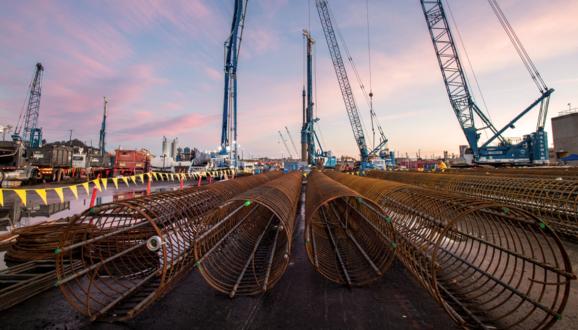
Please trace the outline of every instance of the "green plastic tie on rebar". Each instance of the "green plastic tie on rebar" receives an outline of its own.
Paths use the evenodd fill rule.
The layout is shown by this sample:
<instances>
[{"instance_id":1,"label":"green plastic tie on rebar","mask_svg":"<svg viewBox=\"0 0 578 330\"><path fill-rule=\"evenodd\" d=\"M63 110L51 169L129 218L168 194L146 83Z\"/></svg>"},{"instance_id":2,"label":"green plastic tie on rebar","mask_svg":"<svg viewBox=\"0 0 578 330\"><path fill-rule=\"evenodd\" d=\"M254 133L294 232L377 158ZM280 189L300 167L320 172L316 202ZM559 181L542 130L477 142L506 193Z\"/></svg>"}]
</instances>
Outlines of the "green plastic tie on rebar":
<instances>
[{"instance_id":1,"label":"green plastic tie on rebar","mask_svg":"<svg viewBox=\"0 0 578 330\"><path fill-rule=\"evenodd\" d=\"M386 220L387 223L391 223L392 222L392 218L390 216L386 216L385 220Z\"/></svg>"},{"instance_id":2,"label":"green plastic tie on rebar","mask_svg":"<svg viewBox=\"0 0 578 330\"><path fill-rule=\"evenodd\" d=\"M505 207L503 207L502 210L505 214L508 214L510 210L509 208Z\"/></svg>"},{"instance_id":3,"label":"green plastic tie on rebar","mask_svg":"<svg viewBox=\"0 0 578 330\"><path fill-rule=\"evenodd\" d=\"M396 242L392 242L391 245L393 249L396 249L397 247L397 243Z\"/></svg>"},{"instance_id":4,"label":"green plastic tie on rebar","mask_svg":"<svg viewBox=\"0 0 578 330\"><path fill-rule=\"evenodd\" d=\"M545 229L546 225L544 222L540 222L539 226L541 230L542 229Z\"/></svg>"},{"instance_id":5,"label":"green plastic tie on rebar","mask_svg":"<svg viewBox=\"0 0 578 330\"><path fill-rule=\"evenodd\" d=\"M251 205L252 202L250 200L246 200L244 203L244 207L245 205L246 207Z\"/></svg>"},{"instance_id":6,"label":"green plastic tie on rebar","mask_svg":"<svg viewBox=\"0 0 578 330\"><path fill-rule=\"evenodd\" d=\"M558 314L557 313L556 318L558 321L562 319L562 315L560 314Z\"/></svg>"},{"instance_id":7,"label":"green plastic tie on rebar","mask_svg":"<svg viewBox=\"0 0 578 330\"><path fill-rule=\"evenodd\" d=\"M363 202L362 201L362 197L359 196L357 197L356 198L359 203Z\"/></svg>"},{"instance_id":8,"label":"green plastic tie on rebar","mask_svg":"<svg viewBox=\"0 0 578 330\"><path fill-rule=\"evenodd\" d=\"M200 261L196 261L198 262L195 262L194 267L198 267L196 268L200 267Z\"/></svg>"},{"instance_id":9,"label":"green plastic tie on rebar","mask_svg":"<svg viewBox=\"0 0 578 330\"><path fill-rule=\"evenodd\" d=\"M54 254L59 254L63 251L59 248L56 248L54 251Z\"/></svg>"}]
</instances>

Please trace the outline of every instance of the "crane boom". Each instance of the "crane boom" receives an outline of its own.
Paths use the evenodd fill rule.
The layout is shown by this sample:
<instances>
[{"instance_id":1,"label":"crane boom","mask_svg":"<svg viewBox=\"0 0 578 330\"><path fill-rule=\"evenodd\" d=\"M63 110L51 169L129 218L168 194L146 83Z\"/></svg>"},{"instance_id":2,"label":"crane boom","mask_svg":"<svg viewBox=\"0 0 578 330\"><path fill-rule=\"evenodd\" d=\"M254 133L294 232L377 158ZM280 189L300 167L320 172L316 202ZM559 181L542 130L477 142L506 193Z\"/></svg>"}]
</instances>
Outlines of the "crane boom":
<instances>
[{"instance_id":1,"label":"crane boom","mask_svg":"<svg viewBox=\"0 0 578 330\"><path fill-rule=\"evenodd\" d=\"M286 125L285 128L286 132L294 151L297 156L299 153L297 149L293 139L291 135L289 130L288 129Z\"/></svg>"},{"instance_id":2,"label":"crane boom","mask_svg":"<svg viewBox=\"0 0 578 330\"><path fill-rule=\"evenodd\" d=\"M369 154L361 120L354 96L341 53L333 25L331 19L329 10L327 0L316 0L316 6L327 43L334 67L339 85L355 140L359 149L362 165L368 163Z\"/></svg>"},{"instance_id":3,"label":"crane boom","mask_svg":"<svg viewBox=\"0 0 578 330\"><path fill-rule=\"evenodd\" d=\"M225 43L224 89L222 121L221 142L220 154L229 154L231 165L236 168L237 160L237 72L238 57L240 49L247 5L248 0L235 0L234 13L229 36Z\"/></svg>"},{"instance_id":4,"label":"crane boom","mask_svg":"<svg viewBox=\"0 0 578 330\"><path fill-rule=\"evenodd\" d=\"M521 43L499 7L496 1L489 0L491 6L514 45L531 76L536 83L541 93L539 97L506 125L498 130L489 119L474 102L449 24L444 7L441 0L420 0L422 8L451 105L474 156L476 162L485 163L525 163L542 164L548 161L547 138L544 128L550 94L555 90L547 88ZM513 146L502 134L507 130L514 127L516 122L537 105L541 105L536 132L525 136L523 142ZM491 130L491 137L479 145L480 131ZM476 117L482 122L481 128L476 126ZM499 146L489 146L495 140L499 141Z\"/></svg>"},{"instance_id":5,"label":"crane boom","mask_svg":"<svg viewBox=\"0 0 578 330\"><path fill-rule=\"evenodd\" d=\"M493 133L497 132L496 128L475 103L471 94L451 30L441 0L420 0L434 47L449 99L451 105L469 144L472 148L474 153L476 153L478 144L479 134L475 124L475 115L478 115L483 122L485 128L489 128ZM505 142L502 136L500 137L501 142Z\"/></svg>"},{"instance_id":6,"label":"crane boom","mask_svg":"<svg viewBox=\"0 0 578 330\"><path fill-rule=\"evenodd\" d=\"M26 144L34 148L39 147L42 139L41 130L38 126L38 122L41 96L41 85L44 68L41 63L37 63L34 77L30 85L27 108L24 114L23 130L19 122L12 137L15 140L21 140Z\"/></svg>"},{"instance_id":7,"label":"crane boom","mask_svg":"<svg viewBox=\"0 0 578 330\"><path fill-rule=\"evenodd\" d=\"M278 133L280 137L281 141L282 141L285 148L288 153L288 158L292 158L292 155L290 150L287 144L287 142L281 132L282 131L278 131Z\"/></svg>"},{"instance_id":8,"label":"crane boom","mask_svg":"<svg viewBox=\"0 0 578 330\"><path fill-rule=\"evenodd\" d=\"M105 143L106 129L107 111L107 107L108 101L105 96L104 99L104 104L103 117L101 125L99 140L99 151L101 156L105 156Z\"/></svg>"}]
</instances>

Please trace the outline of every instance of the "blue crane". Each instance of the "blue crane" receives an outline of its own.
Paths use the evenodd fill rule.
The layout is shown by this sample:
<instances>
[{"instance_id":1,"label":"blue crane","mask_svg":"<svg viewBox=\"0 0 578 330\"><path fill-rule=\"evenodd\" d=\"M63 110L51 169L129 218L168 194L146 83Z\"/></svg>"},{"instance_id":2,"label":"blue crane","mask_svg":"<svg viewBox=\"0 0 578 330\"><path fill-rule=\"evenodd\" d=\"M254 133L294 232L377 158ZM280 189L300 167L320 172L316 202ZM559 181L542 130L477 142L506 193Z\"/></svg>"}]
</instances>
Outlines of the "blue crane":
<instances>
[{"instance_id":1,"label":"blue crane","mask_svg":"<svg viewBox=\"0 0 578 330\"><path fill-rule=\"evenodd\" d=\"M107 109L108 100L104 96L104 104L103 117L101 125L99 140L99 151L101 156L104 156L106 151L105 150L105 143L106 129Z\"/></svg>"},{"instance_id":2,"label":"blue crane","mask_svg":"<svg viewBox=\"0 0 578 330\"><path fill-rule=\"evenodd\" d=\"M313 105L314 107L313 96L313 46L315 42L309 31L305 30L304 29L303 34L306 44L306 93L303 89L303 105L304 109L302 133L302 150L306 151L306 156L302 156L302 160L306 161L311 165L319 165L320 163L326 168L335 168L336 164L336 158L332 155L330 151L324 151L316 132L315 127L315 123L320 120L314 117ZM316 141L319 148L319 150L316 149ZM307 101L305 101L305 96L307 96Z\"/></svg>"},{"instance_id":3,"label":"blue crane","mask_svg":"<svg viewBox=\"0 0 578 330\"><path fill-rule=\"evenodd\" d=\"M32 148L36 148L40 147L42 139L42 133L41 128L38 127L38 123L41 95L41 85L44 68L41 63L37 63L34 77L30 85L27 106L24 116L23 129L22 128L20 118L18 122L12 137L14 141L23 141L25 145ZM22 114L20 116L21 119Z\"/></svg>"},{"instance_id":4,"label":"blue crane","mask_svg":"<svg viewBox=\"0 0 578 330\"><path fill-rule=\"evenodd\" d=\"M335 30L333 26L327 0L316 0L316 6L329 50L345 106L356 143L360 152L361 168L364 169L370 167L369 158L377 154L386 145L387 141L380 126L378 126L381 136L381 141L373 150L369 151L367 145L362 123L352 89L349 80L342 55L339 46ZM372 110L372 120L376 119ZM351 56L347 57L351 60Z\"/></svg>"},{"instance_id":5,"label":"blue crane","mask_svg":"<svg viewBox=\"0 0 578 330\"><path fill-rule=\"evenodd\" d=\"M237 167L238 154L237 133L237 69L238 59L241 43L248 0L235 0L234 13L229 36L225 42L224 91L221 142L219 154L229 156L231 167Z\"/></svg>"},{"instance_id":6,"label":"blue crane","mask_svg":"<svg viewBox=\"0 0 578 330\"><path fill-rule=\"evenodd\" d=\"M473 155L473 162L480 164L542 164L547 163L549 158L548 151L547 135L544 129L550 95L555 91L547 87L504 14L495 0L488 0L493 10L540 91L540 96L501 129L497 129L490 120L480 109L473 99L448 21L442 0L420 0L450 102L468 143ZM540 111L536 131L524 137L522 142L515 144L510 143L503 135L506 130L513 128L517 121L540 104ZM484 142L480 142L481 131L489 132L492 136ZM477 127L475 121L477 117L481 122L481 127ZM499 144L490 146L496 139Z\"/></svg>"}]
</instances>

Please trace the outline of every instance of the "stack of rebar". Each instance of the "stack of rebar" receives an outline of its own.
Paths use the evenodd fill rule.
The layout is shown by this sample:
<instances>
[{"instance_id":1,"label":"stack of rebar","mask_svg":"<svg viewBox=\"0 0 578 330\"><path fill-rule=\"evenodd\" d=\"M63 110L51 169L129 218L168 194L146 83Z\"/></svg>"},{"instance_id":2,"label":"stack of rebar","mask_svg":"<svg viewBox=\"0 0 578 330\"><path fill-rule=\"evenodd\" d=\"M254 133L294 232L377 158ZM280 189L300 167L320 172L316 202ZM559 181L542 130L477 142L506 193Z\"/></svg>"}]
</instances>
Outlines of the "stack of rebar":
<instances>
[{"instance_id":1,"label":"stack of rebar","mask_svg":"<svg viewBox=\"0 0 578 330\"><path fill-rule=\"evenodd\" d=\"M310 262L318 272L331 281L349 286L359 286L367 284L380 278L385 272L393 260L396 244L392 223L380 206L362 196L351 189L331 179L321 172L313 172L309 175L307 186L305 239L307 252Z\"/></svg>"},{"instance_id":2,"label":"stack of rebar","mask_svg":"<svg viewBox=\"0 0 578 330\"><path fill-rule=\"evenodd\" d=\"M208 228L206 221L211 211L233 196L260 185L281 175L277 172L240 178L201 187L156 194L134 199L102 205L88 210L70 224L61 241L68 242L71 235L77 235L76 227L88 225L83 241L72 245L63 244L56 250L58 283L66 299L78 310L92 319L128 319L133 317L161 296L182 276L194 266L195 261L193 249L194 240ZM80 258L81 263L73 263ZM66 267L71 264L76 267Z\"/></svg>"},{"instance_id":3,"label":"stack of rebar","mask_svg":"<svg viewBox=\"0 0 578 330\"><path fill-rule=\"evenodd\" d=\"M367 176L422 186L437 190L457 193L485 200L498 202L528 210L552 227L559 233L571 238L578 240L578 180L547 178L529 178L501 176L499 177L470 175L436 174L401 172L369 171Z\"/></svg>"},{"instance_id":4,"label":"stack of rebar","mask_svg":"<svg viewBox=\"0 0 578 330\"><path fill-rule=\"evenodd\" d=\"M198 268L207 283L217 290L227 294L232 298L237 295L252 295L264 292L274 286L284 273L289 262L295 218L301 187L301 177L299 172L292 172L233 198L214 212L206 222L212 226L195 241L195 252Z\"/></svg>"},{"instance_id":5,"label":"stack of rebar","mask_svg":"<svg viewBox=\"0 0 578 330\"><path fill-rule=\"evenodd\" d=\"M523 210L504 204L465 197L458 194L436 191L390 181L359 177L338 173L330 173L329 176L372 200L383 208L387 216L392 218L398 241L397 257L414 276L445 309L456 322L465 328L508 328L533 329L549 327L561 317L569 295L570 282L574 277L568 256L559 239L541 219Z\"/></svg>"}]
</instances>

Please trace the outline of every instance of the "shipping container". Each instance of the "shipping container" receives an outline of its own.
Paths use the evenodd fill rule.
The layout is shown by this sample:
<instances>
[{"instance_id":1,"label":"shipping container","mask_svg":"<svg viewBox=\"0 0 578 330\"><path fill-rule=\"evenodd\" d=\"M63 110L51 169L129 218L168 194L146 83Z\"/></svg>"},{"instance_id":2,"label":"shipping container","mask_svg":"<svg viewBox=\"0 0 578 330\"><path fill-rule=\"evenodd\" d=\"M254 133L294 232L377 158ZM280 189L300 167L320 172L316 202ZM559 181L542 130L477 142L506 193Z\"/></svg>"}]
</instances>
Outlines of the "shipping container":
<instances>
[{"instance_id":1,"label":"shipping container","mask_svg":"<svg viewBox=\"0 0 578 330\"><path fill-rule=\"evenodd\" d=\"M150 158L149 153L143 150L116 150L114 160L114 175L126 175L141 174L149 171L150 165Z\"/></svg>"},{"instance_id":2,"label":"shipping container","mask_svg":"<svg viewBox=\"0 0 578 330\"><path fill-rule=\"evenodd\" d=\"M51 145L53 146L45 146L37 149L33 149L31 154L30 161L32 165L40 167L63 168L70 168L72 165L72 148L68 146L57 145L59 146Z\"/></svg>"}]
</instances>

